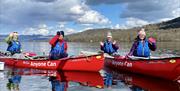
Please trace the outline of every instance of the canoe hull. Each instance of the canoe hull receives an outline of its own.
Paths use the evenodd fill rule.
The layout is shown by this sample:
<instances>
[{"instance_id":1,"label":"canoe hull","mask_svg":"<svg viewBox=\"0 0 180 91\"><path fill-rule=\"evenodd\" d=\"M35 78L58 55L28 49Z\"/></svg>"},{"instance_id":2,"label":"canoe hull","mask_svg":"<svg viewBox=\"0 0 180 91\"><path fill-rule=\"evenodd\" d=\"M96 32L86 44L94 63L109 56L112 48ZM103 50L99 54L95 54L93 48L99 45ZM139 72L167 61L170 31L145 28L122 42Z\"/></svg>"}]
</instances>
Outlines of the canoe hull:
<instances>
[{"instance_id":1,"label":"canoe hull","mask_svg":"<svg viewBox=\"0 0 180 91\"><path fill-rule=\"evenodd\" d=\"M33 68L37 69L54 70L66 70L83 71L98 71L103 68L104 64L104 58L103 54L99 55L95 55L86 57L80 57L66 58L58 60L33 60L21 59L5 58L0 58L0 61L5 62L5 66L6 65L22 68Z\"/></svg>"},{"instance_id":2,"label":"canoe hull","mask_svg":"<svg viewBox=\"0 0 180 91\"><path fill-rule=\"evenodd\" d=\"M126 71L130 72L137 73L141 74L146 75L157 77L163 78L171 80L180 80L180 58L170 58L158 59L152 60L144 59L138 60L134 60L122 58L106 58L105 61L105 65L112 68L117 69L121 71Z\"/></svg>"}]
</instances>

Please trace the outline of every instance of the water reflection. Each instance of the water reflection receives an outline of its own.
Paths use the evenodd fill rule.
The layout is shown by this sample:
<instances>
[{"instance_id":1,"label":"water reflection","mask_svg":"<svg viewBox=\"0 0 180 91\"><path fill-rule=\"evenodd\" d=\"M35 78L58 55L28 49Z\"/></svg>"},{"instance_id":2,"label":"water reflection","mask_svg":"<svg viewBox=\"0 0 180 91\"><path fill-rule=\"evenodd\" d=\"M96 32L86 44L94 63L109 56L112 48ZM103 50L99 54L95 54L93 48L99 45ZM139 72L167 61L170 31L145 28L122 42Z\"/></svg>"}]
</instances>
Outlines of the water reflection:
<instances>
[{"instance_id":1,"label":"water reflection","mask_svg":"<svg viewBox=\"0 0 180 91\"><path fill-rule=\"evenodd\" d=\"M108 72L113 75L113 80L112 80L113 82L119 84L117 83L125 84L125 86L127 86L133 91L180 91L180 84L176 82L171 81L157 78L154 78L138 74L129 73L125 73L116 71L114 71L111 69L107 69L107 73Z\"/></svg>"},{"instance_id":2,"label":"water reflection","mask_svg":"<svg viewBox=\"0 0 180 91\"><path fill-rule=\"evenodd\" d=\"M6 86L7 90L12 91L25 91L23 90L28 88L26 88L18 87L24 85L28 85L24 82L28 80L22 78L37 76L43 77L41 78L45 80L49 84L47 84L43 86L39 86L40 84L36 86L37 90L43 90L40 88L48 88L50 89L45 91L75 91L73 90L80 91L87 91L88 87L92 89L90 91L93 89L93 91L100 91L98 90L105 91L117 91L121 90L132 91L180 91L180 84L170 81L162 79L153 78L137 74L128 73L124 73L116 71L114 71L111 69L106 68L105 70L99 73L100 72L89 72L69 71L63 71L47 70L31 69L23 68L25 69L20 68L6 67L7 70L6 75L7 81ZM41 80L34 80L28 84L33 84L37 83ZM29 89L31 88L31 90L29 91L32 91L34 88L30 86ZM83 87L87 87L85 88L83 90Z\"/></svg>"},{"instance_id":3,"label":"water reflection","mask_svg":"<svg viewBox=\"0 0 180 91\"><path fill-rule=\"evenodd\" d=\"M105 73L104 82L104 83L107 88L111 88L112 86L113 77L111 73Z\"/></svg>"},{"instance_id":4,"label":"water reflection","mask_svg":"<svg viewBox=\"0 0 180 91\"><path fill-rule=\"evenodd\" d=\"M11 91L21 91L23 90L19 89L19 85L21 82L21 77L23 78L25 76L41 76L48 77L48 79L47 79L51 85L52 91L67 91L68 87L72 85L71 83L74 82L73 84L79 84L81 86L85 86L99 88L104 88L104 82L102 77L99 72L89 72L71 71L65 71L47 70L32 69L24 68L14 68L9 66L5 68L8 70L7 75L8 78L7 89Z\"/></svg>"},{"instance_id":5,"label":"water reflection","mask_svg":"<svg viewBox=\"0 0 180 91\"><path fill-rule=\"evenodd\" d=\"M13 72L11 72L10 77L8 80L7 87L8 90L11 91L19 91L19 85L21 81L21 75L16 74Z\"/></svg>"},{"instance_id":6,"label":"water reflection","mask_svg":"<svg viewBox=\"0 0 180 91\"><path fill-rule=\"evenodd\" d=\"M52 91L67 91L68 86L68 82L66 81L61 80L55 77L50 77L49 80L51 83L52 87Z\"/></svg>"}]
</instances>

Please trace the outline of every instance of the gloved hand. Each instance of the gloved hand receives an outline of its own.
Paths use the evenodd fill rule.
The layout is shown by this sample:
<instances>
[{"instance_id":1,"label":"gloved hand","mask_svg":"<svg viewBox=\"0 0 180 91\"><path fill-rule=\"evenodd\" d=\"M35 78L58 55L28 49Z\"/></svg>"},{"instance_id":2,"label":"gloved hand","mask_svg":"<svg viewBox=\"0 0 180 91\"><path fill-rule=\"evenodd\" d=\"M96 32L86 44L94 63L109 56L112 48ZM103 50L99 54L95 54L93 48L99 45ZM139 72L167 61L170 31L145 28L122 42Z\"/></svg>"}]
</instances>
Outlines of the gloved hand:
<instances>
[{"instance_id":1,"label":"gloved hand","mask_svg":"<svg viewBox=\"0 0 180 91\"><path fill-rule=\"evenodd\" d=\"M151 44L156 43L156 40L154 38L150 37L148 40Z\"/></svg>"}]
</instances>

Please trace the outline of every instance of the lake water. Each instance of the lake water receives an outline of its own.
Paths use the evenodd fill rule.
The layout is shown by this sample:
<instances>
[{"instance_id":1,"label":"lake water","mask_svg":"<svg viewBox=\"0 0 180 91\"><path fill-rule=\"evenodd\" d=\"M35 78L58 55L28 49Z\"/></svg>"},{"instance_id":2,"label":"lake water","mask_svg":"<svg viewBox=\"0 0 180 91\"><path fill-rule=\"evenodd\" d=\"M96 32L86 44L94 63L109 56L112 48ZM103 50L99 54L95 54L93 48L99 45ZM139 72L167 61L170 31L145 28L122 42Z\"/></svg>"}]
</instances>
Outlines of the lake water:
<instances>
[{"instance_id":1,"label":"lake water","mask_svg":"<svg viewBox=\"0 0 180 91\"><path fill-rule=\"evenodd\" d=\"M146 90L151 91L180 91L180 85L174 82L164 80L160 79L143 76L135 74L127 73L122 73L106 68L99 73L85 72L66 72L48 71L44 70L22 69L18 69L10 67L6 67L4 71L0 71L0 91L52 91L51 81L49 81L50 76L54 75L58 75L61 79L68 78L70 79L66 80L62 80L61 82L61 86L67 88L64 90L60 90L63 91L142 91ZM176 42L162 42L157 44L158 48L159 49L151 54L154 56L180 56L180 43ZM23 51L28 52L35 52L39 55L48 55L50 49L50 45L46 42L22 42L22 47ZM99 51L99 43L75 43L71 42L69 43L68 44L68 51L69 55L78 55L80 51L95 51L93 52ZM131 43L120 43L120 50L117 52L121 55L125 55L128 53L130 46L131 48ZM0 49L1 51L5 51L8 45L3 42L0 42ZM17 81L16 84L11 84L10 81L14 78L19 78L21 82Z\"/></svg>"}]
</instances>

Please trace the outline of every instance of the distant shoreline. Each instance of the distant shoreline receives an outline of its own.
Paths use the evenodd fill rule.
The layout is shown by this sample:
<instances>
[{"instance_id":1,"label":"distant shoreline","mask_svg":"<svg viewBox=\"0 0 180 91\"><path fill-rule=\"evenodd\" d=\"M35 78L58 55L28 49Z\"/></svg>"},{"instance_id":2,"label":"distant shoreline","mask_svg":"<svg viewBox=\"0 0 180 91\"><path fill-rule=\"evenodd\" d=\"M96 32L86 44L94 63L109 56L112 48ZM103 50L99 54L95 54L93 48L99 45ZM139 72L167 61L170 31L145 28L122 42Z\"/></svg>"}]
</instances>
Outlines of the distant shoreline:
<instances>
[{"instance_id":1,"label":"distant shoreline","mask_svg":"<svg viewBox=\"0 0 180 91\"><path fill-rule=\"evenodd\" d=\"M79 33L68 35L65 38L66 41L69 42L96 42L105 41L106 38L106 34L108 31L112 32L113 38L115 40L119 42L133 42L137 35L137 31L139 30L113 30L103 29L97 30L93 29L95 30L89 30ZM180 28L176 28L178 29L159 30L148 30L146 31L147 35L147 39L148 37L152 37L154 38L159 42L180 42ZM19 40L25 42L49 42L49 40L54 36L47 36L43 37L42 35L30 36L29 35L27 36L23 35L22 37L21 34ZM7 35L5 37L5 35L2 37L0 37L0 42L5 42L4 40Z\"/></svg>"}]
</instances>

